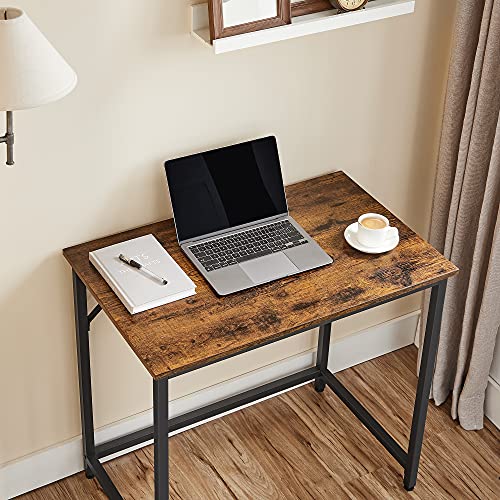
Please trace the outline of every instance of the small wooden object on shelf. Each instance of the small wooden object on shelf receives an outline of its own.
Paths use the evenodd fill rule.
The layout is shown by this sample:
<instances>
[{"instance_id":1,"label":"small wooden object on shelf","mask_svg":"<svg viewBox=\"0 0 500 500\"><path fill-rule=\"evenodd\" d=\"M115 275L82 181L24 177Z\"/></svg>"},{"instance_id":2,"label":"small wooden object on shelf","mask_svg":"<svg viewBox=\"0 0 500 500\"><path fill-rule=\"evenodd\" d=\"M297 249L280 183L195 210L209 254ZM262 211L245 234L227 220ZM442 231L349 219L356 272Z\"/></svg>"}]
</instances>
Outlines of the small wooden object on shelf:
<instances>
[{"instance_id":1,"label":"small wooden object on shelf","mask_svg":"<svg viewBox=\"0 0 500 500\"><path fill-rule=\"evenodd\" d=\"M292 17L296 17L319 12L335 9L330 0L292 0L291 5L291 13Z\"/></svg>"}]
</instances>

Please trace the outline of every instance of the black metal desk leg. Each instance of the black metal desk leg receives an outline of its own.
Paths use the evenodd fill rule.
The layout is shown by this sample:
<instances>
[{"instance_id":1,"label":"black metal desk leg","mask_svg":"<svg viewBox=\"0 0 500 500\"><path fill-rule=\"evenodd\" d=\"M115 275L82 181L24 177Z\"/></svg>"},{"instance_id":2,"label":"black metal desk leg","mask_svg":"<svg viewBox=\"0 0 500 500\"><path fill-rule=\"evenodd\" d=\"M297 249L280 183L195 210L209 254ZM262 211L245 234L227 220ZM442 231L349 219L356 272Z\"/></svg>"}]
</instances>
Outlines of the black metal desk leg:
<instances>
[{"instance_id":1,"label":"black metal desk leg","mask_svg":"<svg viewBox=\"0 0 500 500\"><path fill-rule=\"evenodd\" d=\"M168 379L165 378L157 380L153 380L154 428L154 466L155 488L155 500L168 500L169 496L168 450Z\"/></svg>"},{"instance_id":2,"label":"black metal desk leg","mask_svg":"<svg viewBox=\"0 0 500 500\"><path fill-rule=\"evenodd\" d=\"M328 362L329 351L331 332L331 323L327 323L319 328L319 332L317 354L317 361L316 365L318 369L320 369L323 374L326 371ZM316 392L323 392L325 387L325 383L324 378L321 376L315 379L314 385Z\"/></svg>"},{"instance_id":3,"label":"black metal desk leg","mask_svg":"<svg viewBox=\"0 0 500 500\"><path fill-rule=\"evenodd\" d=\"M83 446L84 465L87 478L91 478L95 476L88 463L95 458L95 452L94 431L91 384L90 360L89 345L89 326L87 312L87 306L86 287L74 271L73 274L73 285L76 332L80 401L81 419Z\"/></svg>"},{"instance_id":4,"label":"black metal desk leg","mask_svg":"<svg viewBox=\"0 0 500 500\"><path fill-rule=\"evenodd\" d=\"M447 281L443 281L433 287L430 302L420 368L409 443L408 454L404 477L404 486L406 490L411 491L415 487L417 476L426 420L431 384L433 376L436 356L440 333L440 329Z\"/></svg>"},{"instance_id":5,"label":"black metal desk leg","mask_svg":"<svg viewBox=\"0 0 500 500\"><path fill-rule=\"evenodd\" d=\"M84 465L87 478L96 477L105 493L110 500L122 500L121 496L96 456L94 433L90 360L89 337L89 317L87 311L87 300L86 287L74 271L73 273L73 285L77 351L81 418Z\"/></svg>"}]
</instances>

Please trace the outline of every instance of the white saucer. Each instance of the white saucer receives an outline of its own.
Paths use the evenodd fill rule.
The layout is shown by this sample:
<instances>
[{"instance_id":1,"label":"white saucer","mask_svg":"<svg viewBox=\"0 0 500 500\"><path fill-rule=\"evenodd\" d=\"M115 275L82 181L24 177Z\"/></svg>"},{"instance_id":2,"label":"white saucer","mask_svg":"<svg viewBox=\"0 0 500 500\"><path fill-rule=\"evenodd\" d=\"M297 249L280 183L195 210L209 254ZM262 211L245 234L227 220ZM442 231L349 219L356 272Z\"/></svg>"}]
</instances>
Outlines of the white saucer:
<instances>
[{"instance_id":1,"label":"white saucer","mask_svg":"<svg viewBox=\"0 0 500 500\"><path fill-rule=\"evenodd\" d=\"M398 245L399 241L399 235L387 239L382 246L376 247L367 247L363 245L358 241L357 236L357 231L358 223L356 222L350 225L346 228L344 232L344 236L348 244L355 249L365 253L372 254L378 254L387 252L394 249Z\"/></svg>"}]
</instances>

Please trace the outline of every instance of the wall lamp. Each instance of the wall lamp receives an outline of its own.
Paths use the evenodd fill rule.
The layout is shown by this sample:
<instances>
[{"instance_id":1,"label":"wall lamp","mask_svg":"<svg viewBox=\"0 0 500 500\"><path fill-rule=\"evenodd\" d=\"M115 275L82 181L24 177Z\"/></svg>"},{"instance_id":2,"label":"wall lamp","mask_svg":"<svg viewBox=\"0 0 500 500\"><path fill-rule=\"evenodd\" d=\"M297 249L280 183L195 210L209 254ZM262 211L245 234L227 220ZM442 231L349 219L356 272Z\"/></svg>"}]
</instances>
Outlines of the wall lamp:
<instances>
[{"instance_id":1,"label":"wall lamp","mask_svg":"<svg viewBox=\"0 0 500 500\"><path fill-rule=\"evenodd\" d=\"M13 111L27 109L40 106L60 99L68 94L75 88L77 81L77 75L23 11L17 8L5 7L0 7L0 111L6 111L6 134L0 137L0 143L5 143L7 147L7 165L14 165L14 144Z\"/></svg>"}]
</instances>

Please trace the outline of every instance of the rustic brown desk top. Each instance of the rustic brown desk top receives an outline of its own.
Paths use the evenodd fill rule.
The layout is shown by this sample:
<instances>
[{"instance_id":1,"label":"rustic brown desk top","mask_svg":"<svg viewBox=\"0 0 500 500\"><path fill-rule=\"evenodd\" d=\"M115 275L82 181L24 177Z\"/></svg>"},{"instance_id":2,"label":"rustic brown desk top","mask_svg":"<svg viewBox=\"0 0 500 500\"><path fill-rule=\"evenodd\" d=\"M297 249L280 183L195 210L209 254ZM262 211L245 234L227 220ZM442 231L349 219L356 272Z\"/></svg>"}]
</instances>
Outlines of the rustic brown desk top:
<instances>
[{"instance_id":1,"label":"rustic brown desk top","mask_svg":"<svg viewBox=\"0 0 500 500\"><path fill-rule=\"evenodd\" d=\"M65 257L154 379L175 375L270 342L329 320L333 320L387 300L401 296L454 275L458 269L375 200L342 171L287 186L286 190L290 213L335 261L332 265L286 278L225 297L218 297L178 247L172 219L142 227L65 249ZM149 233L153 234L197 285L197 295L131 316L89 261L88 255L90 251ZM381 255L365 255L351 248L343 238L343 230L361 214L368 212L382 213L399 229L401 242L395 250Z\"/></svg>"}]
</instances>

